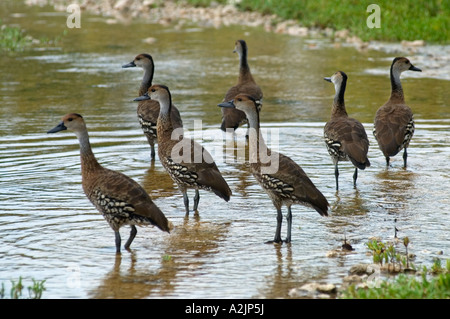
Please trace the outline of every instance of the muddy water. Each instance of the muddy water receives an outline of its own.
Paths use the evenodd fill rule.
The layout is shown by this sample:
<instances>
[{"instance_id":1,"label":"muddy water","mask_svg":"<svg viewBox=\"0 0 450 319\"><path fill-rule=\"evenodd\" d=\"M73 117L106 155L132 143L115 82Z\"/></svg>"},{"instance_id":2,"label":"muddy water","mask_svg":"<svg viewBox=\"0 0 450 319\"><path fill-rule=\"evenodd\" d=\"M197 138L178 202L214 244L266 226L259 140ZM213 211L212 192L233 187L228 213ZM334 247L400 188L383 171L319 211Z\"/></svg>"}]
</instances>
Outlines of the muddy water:
<instances>
[{"instance_id":1,"label":"muddy water","mask_svg":"<svg viewBox=\"0 0 450 319\"><path fill-rule=\"evenodd\" d=\"M400 238L408 236L411 242L409 250L417 256L413 263L430 266L435 258L449 258L450 140L449 81L427 71L427 58L415 64L425 72L403 75L406 100L415 112L416 132L409 150L409 167L405 170L400 156L395 157L388 169L371 133L374 111L389 98L388 69L394 54L377 51L360 52L348 46L336 47L327 40L301 39L248 28L205 29L192 26L181 29L151 25L138 21L128 25L106 24L104 18L82 15L82 29L65 29L66 15L47 7L26 7L15 1L6 1L0 6L3 23L19 25L34 37L61 38L56 44L1 56L0 107L0 280L8 289L10 281L23 277L26 284L32 280L46 280L43 298L288 298L290 290L312 281L340 284L353 264L371 262L365 245L372 236L385 241L393 240L395 227ZM268 245L263 243L273 238L276 222L276 213L269 199L261 190L240 158L227 153L235 147L238 154L245 145L245 129L238 130L235 144L219 130L220 110L217 106L227 89L236 82L238 58L232 51L237 38L248 39L251 68L265 95L261 120L270 144L299 163L330 202L332 211L328 219L305 207L294 206L292 245ZM155 82L170 86L175 103L181 111L187 132L211 152L233 191L233 198L227 203L210 193L202 192L198 213L185 217L182 197L158 161L151 163L149 148L136 119L136 104L130 101L136 96L142 71L120 68L140 52L152 53L156 64ZM61 116L68 112L79 112L85 117L96 157L104 166L124 172L142 184L176 227L170 235L153 228L140 228L130 251L116 257L113 232L82 193L78 141L69 131L49 136L45 132L58 123ZM334 87L322 79L340 69L349 76L346 95L347 111L365 124L371 143L369 154L373 166L359 174L357 189L352 186L353 169L349 163L340 164L340 191L335 191L334 170L322 139L323 127L329 116ZM330 251L339 250L345 237L356 248L354 252L330 257ZM142 39L154 37L154 44L145 44ZM122 228L122 237L127 238L128 228ZM397 250L404 251L403 245L397 244Z\"/></svg>"}]
</instances>

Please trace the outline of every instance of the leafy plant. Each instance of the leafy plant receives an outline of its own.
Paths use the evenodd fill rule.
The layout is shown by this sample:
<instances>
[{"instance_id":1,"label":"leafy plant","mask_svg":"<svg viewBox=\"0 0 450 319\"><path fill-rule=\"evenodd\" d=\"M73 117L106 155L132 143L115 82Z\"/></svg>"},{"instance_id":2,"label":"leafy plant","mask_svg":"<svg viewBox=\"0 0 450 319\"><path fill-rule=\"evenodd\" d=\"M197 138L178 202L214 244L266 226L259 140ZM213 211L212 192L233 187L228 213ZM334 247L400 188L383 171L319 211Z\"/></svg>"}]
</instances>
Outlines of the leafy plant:
<instances>
[{"instance_id":1,"label":"leafy plant","mask_svg":"<svg viewBox=\"0 0 450 319\"><path fill-rule=\"evenodd\" d=\"M31 299L41 299L42 295L45 290L44 284L46 280L38 281L32 278L33 283L31 286L27 287L30 300ZM22 299L22 292L24 288L22 281L22 277L19 277L18 281L11 280L10 299ZM5 298L5 287L3 282L0 291L0 299Z\"/></svg>"},{"instance_id":2,"label":"leafy plant","mask_svg":"<svg viewBox=\"0 0 450 319\"><path fill-rule=\"evenodd\" d=\"M0 19L0 50L13 51L20 50L30 45L32 41L30 37L26 36L24 32L20 29L16 27L10 27L2 24Z\"/></svg>"},{"instance_id":3,"label":"leafy plant","mask_svg":"<svg viewBox=\"0 0 450 319\"><path fill-rule=\"evenodd\" d=\"M424 267L421 278L417 278L416 276L401 274L395 277L394 281L382 281L378 287L369 288L356 288L353 284L342 293L341 298L350 299L446 299L450 298L450 272L442 273L430 279L427 278L427 269Z\"/></svg>"}]
</instances>

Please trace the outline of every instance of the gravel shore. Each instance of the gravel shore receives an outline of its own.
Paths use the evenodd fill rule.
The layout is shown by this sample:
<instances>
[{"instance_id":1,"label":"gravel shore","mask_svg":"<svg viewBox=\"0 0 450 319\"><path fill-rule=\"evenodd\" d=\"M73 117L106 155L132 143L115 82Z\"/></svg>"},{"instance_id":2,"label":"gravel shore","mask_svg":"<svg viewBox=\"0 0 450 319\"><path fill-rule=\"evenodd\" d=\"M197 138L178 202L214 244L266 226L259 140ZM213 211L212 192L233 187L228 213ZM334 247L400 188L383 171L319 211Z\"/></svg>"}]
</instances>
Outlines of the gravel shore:
<instances>
[{"instance_id":1,"label":"gravel shore","mask_svg":"<svg viewBox=\"0 0 450 319\"><path fill-rule=\"evenodd\" d=\"M266 31L300 37L321 37L331 39L335 46L346 45L352 45L358 50L376 50L386 52L395 56L403 55L407 56L417 64L426 65L423 69L422 76L450 80L450 45L430 45L420 39L413 41L402 41L398 43L388 43L376 41L364 42L359 38L350 34L349 30L334 30L330 28L320 29L313 29L302 26L298 21L290 20L283 20L275 15L266 15L256 12L241 12L232 4L222 5L214 4L209 7L194 7L182 2L176 2L168 0L45 0L25 0L26 5L51 5L58 11L66 11L69 4L78 4L82 10L93 14L107 17L106 23L129 23L138 19L142 19L149 23L172 25L176 28L181 28L185 25L192 24L207 28L219 28L225 26L237 25L262 28Z\"/></svg>"}]
</instances>

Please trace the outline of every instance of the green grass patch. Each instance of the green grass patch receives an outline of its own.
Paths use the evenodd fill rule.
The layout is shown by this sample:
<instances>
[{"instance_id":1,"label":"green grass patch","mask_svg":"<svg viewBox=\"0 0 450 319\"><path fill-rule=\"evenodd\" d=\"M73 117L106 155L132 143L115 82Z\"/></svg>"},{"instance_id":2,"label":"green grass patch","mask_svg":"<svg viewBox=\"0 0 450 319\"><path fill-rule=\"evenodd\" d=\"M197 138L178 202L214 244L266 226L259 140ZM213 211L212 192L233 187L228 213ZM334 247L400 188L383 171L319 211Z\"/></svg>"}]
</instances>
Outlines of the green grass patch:
<instances>
[{"instance_id":1,"label":"green grass patch","mask_svg":"<svg viewBox=\"0 0 450 319\"><path fill-rule=\"evenodd\" d=\"M20 28L16 27L12 27L2 24L0 19L0 51L15 51L22 50L26 47L30 46L33 40L25 34Z\"/></svg>"},{"instance_id":2,"label":"green grass patch","mask_svg":"<svg viewBox=\"0 0 450 319\"><path fill-rule=\"evenodd\" d=\"M408 271L408 273L401 273L394 276L388 276L388 279L378 280L375 285L359 287L355 285L350 285L346 290L342 292L340 298L347 299L446 299L450 298L450 260L447 260L445 268L441 263L441 259L436 259L430 270L425 267L422 268L421 276L416 276L415 267L410 268L409 261L397 252L395 248L392 244L387 244L376 240L372 240L367 243L367 248L372 252L373 262L380 265L380 269L389 272L389 268L383 267L383 263L393 265L397 264L400 267L394 267L396 272ZM408 255L409 238L405 237L402 242L406 249L406 255Z\"/></svg>"},{"instance_id":3,"label":"green grass patch","mask_svg":"<svg viewBox=\"0 0 450 319\"><path fill-rule=\"evenodd\" d=\"M401 274L397 275L393 281L382 281L378 287L366 288L357 288L353 285L348 288L342 295L341 298L346 299L446 299L450 298L450 272L442 273L429 279L427 277L427 272L425 268L421 278L411 275Z\"/></svg>"},{"instance_id":4,"label":"green grass patch","mask_svg":"<svg viewBox=\"0 0 450 319\"><path fill-rule=\"evenodd\" d=\"M237 5L240 10L256 11L265 14L274 14L283 19L294 19L304 26L318 28L331 28L335 30L347 29L353 34L365 41L372 40L392 41L411 40L422 40L435 43L449 43L450 21L450 1L446 0L391 1L387 0L370 1L342 0L269 0L264 1L256 0L241 0ZM373 3L380 7L380 28L368 28L366 21L373 12L367 12L367 7ZM189 4L207 6L214 2L223 4L227 2L223 0L187 0Z\"/></svg>"},{"instance_id":5,"label":"green grass patch","mask_svg":"<svg viewBox=\"0 0 450 319\"><path fill-rule=\"evenodd\" d=\"M41 299L43 293L46 289L44 285L45 281L38 281L32 278L32 285L27 287L28 293L28 298L33 299ZM23 291L25 287L22 281L22 277L19 277L18 281L11 280L10 297L12 299L23 299ZM0 287L0 299L6 299L5 287L3 282Z\"/></svg>"}]
</instances>

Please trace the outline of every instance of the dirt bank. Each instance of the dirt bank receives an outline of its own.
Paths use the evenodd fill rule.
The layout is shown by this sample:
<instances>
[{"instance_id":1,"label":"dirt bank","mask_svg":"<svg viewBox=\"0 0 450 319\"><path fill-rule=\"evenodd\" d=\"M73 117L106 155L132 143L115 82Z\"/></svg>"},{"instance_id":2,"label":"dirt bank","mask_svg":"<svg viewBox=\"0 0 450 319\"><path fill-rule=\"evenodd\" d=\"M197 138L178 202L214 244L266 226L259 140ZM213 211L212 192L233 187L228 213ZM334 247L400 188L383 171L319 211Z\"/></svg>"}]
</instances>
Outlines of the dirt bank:
<instances>
[{"instance_id":1,"label":"dirt bank","mask_svg":"<svg viewBox=\"0 0 450 319\"><path fill-rule=\"evenodd\" d=\"M176 28L180 28L187 24L195 24L202 27L220 28L224 26L237 25L262 28L268 32L304 37L321 37L330 39L334 46L351 45L360 50L376 50L386 52L395 56L404 55L413 60L415 64L424 66L421 76L450 80L450 45L429 45L422 40L408 41L403 41L399 43L365 42L359 38L350 34L349 30L334 30L330 28L320 29L313 29L305 27L293 20L283 20L275 15L266 15L256 12L241 12L233 4L223 5L216 4L206 8L191 6L181 2L154 0L65 0L25 0L26 5L51 5L58 11L66 11L69 4L79 4L82 11L107 17L106 23L130 23L140 18L150 23L155 23L165 25L172 25Z\"/></svg>"}]
</instances>

